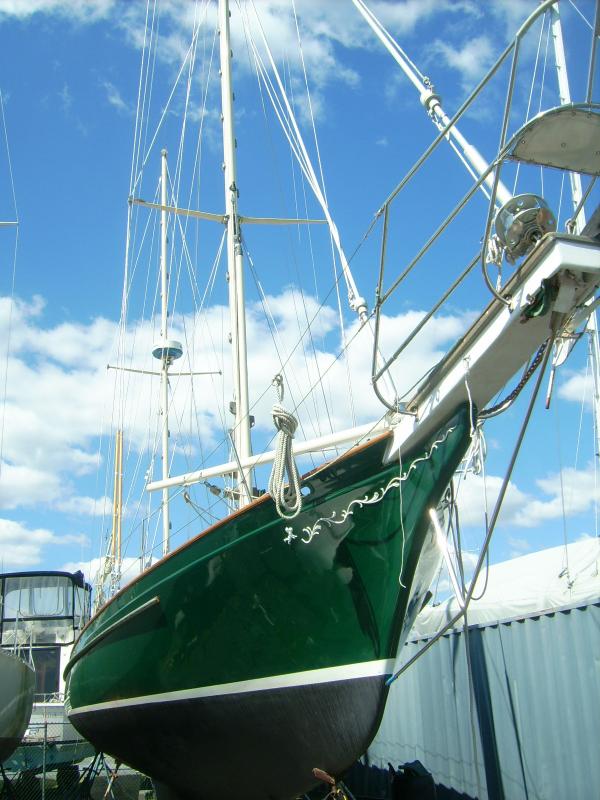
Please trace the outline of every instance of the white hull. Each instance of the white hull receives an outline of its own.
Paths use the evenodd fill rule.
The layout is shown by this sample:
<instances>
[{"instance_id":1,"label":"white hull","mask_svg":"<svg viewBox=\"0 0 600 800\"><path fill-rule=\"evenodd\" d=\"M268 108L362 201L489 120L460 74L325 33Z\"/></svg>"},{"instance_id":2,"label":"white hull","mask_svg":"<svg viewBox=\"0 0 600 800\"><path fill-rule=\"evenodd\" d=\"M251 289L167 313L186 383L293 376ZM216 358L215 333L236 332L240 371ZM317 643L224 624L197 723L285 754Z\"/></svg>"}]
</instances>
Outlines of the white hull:
<instances>
[{"instance_id":1,"label":"white hull","mask_svg":"<svg viewBox=\"0 0 600 800\"><path fill-rule=\"evenodd\" d=\"M14 653L4 650L0 650L0 761L4 761L15 749L23 737L31 716L35 686L35 673L33 667Z\"/></svg>"}]
</instances>

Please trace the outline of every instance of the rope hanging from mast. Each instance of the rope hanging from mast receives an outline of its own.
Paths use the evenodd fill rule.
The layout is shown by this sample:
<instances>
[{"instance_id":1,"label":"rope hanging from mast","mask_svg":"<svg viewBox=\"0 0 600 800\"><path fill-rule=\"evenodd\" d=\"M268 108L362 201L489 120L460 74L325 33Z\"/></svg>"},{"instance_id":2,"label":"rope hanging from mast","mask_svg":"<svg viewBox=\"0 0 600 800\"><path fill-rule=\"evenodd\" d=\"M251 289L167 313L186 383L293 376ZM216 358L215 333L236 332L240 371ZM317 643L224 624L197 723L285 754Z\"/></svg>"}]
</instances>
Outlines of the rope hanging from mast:
<instances>
[{"instance_id":1,"label":"rope hanging from mast","mask_svg":"<svg viewBox=\"0 0 600 800\"><path fill-rule=\"evenodd\" d=\"M294 415L282 406L284 391L282 374L277 374L273 380L273 384L277 392L278 402L273 405L272 412L274 423L278 431L275 456L268 487L269 492L273 498L279 516L284 519L292 519L298 516L302 508L302 497L298 470L293 457L292 448L292 442L298 423ZM287 472L289 482L286 487L284 480Z\"/></svg>"}]
</instances>

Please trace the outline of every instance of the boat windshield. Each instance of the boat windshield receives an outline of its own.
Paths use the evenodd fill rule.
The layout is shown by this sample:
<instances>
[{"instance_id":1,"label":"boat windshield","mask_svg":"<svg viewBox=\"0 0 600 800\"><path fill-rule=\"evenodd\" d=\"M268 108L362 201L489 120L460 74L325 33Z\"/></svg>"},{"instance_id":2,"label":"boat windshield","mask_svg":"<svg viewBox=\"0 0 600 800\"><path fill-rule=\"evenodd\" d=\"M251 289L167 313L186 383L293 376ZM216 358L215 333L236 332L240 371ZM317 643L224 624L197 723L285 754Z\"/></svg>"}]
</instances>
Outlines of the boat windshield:
<instances>
[{"instance_id":1,"label":"boat windshield","mask_svg":"<svg viewBox=\"0 0 600 800\"><path fill-rule=\"evenodd\" d=\"M1 601L2 615L2 645L70 644L89 617L90 599L90 587L84 584L80 585L69 574L38 574L5 576L1 579L2 589Z\"/></svg>"}]
</instances>

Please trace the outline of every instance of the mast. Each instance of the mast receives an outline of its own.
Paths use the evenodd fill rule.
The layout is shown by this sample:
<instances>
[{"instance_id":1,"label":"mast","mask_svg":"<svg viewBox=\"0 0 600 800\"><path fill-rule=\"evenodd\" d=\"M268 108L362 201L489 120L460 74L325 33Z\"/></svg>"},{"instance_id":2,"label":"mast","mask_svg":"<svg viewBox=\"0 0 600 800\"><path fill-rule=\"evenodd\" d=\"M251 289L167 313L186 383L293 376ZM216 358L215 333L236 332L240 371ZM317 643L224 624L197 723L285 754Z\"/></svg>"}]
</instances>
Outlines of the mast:
<instances>
[{"instance_id":1,"label":"mast","mask_svg":"<svg viewBox=\"0 0 600 800\"><path fill-rule=\"evenodd\" d=\"M119 589L121 573L122 533L122 485L123 479L122 456L123 445L122 430L118 429L116 433L115 446L114 469L113 504L112 523L111 546L111 584L110 589L112 595Z\"/></svg>"},{"instance_id":2,"label":"mast","mask_svg":"<svg viewBox=\"0 0 600 800\"><path fill-rule=\"evenodd\" d=\"M161 341L167 341L168 312L167 242L167 152L164 148L161 152L161 222L160 226L161 236L160 268L161 278ZM168 359L163 351L161 362L161 403L162 425L162 471L163 479L167 478L169 473L168 448L169 431L168 426ZM169 551L170 543L170 528L169 495L168 489L162 489L162 524L163 532L162 543L163 556Z\"/></svg>"},{"instance_id":3,"label":"mast","mask_svg":"<svg viewBox=\"0 0 600 800\"><path fill-rule=\"evenodd\" d=\"M164 148L161 152L161 237L160 260L161 292L161 318L160 341L153 346L152 355L161 362L160 377L160 414L162 419L161 444L162 477L164 482L169 476L169 430L168 411L169 367L175 359L180 358L183 352L181 342L168 339L168 286L169 280L167 258L167 246L168 242L167 229L168 214L167 197L167 152ZM165 556L170 550L170 527L169 492L168 488L163 488L161 508L162 514L162 552Z\"/></svg>"},{"instance_id":4,"label":"mast","mask_svg":"<svg viewBox=\"0 0 600 800\"><path fill-rule=\"evenodd\" d=\"M595 447L596 458L600 458L600 346L596 311L592 310L587 321L586 330L589 335L589 353L593 382L594 399L593 404ZM560 104L565 105L571 103L571 96L562 31L562 26L558 7L554 4L550 10L552 35L558 84ZM569 176L571 191L571 200L573 210L577 209L583 197L581 175L570 171ZM574 222L574 229L576 233L580 234L586 224L585 209L581 208Z\"/></svg>"},{"instance_id":5,"label":"mast","mask_svg":"<svg viewBox=\"0 0 600 800\"><path fill-rule=\"evenodd\" d=\"M552 34L555 57L555 62L558 84L560 104L565 105L571 103L571 96L566 63L561 21L557 6L553 5L550 9ZM571 189L571 197L573 209L577 209L582 197L582 186L580 173L569 172L569 177ZM579 234L585 225L585 214L582 208L575 222L575 232Z\"/></svg>"},{"instance_id":6,"label":"mast","mask_svg":"<svg viewBox=\"0 0 600 800\"><path fill-rule=\"evenodd\" d=\"M225 211L227 218L227 253L233 370L234 399L231 409L234 415L232 438L235 459L242 464L251 454L249 403L243 263L240 224L237 207L238 197L233 109L233 95L231 77L230 13L228 0L219 0L219 13L222 120L223 130ZM241 468L237 474L237 503L240 508L251 502L252 472Z\"/></svg>"}]
</instances>

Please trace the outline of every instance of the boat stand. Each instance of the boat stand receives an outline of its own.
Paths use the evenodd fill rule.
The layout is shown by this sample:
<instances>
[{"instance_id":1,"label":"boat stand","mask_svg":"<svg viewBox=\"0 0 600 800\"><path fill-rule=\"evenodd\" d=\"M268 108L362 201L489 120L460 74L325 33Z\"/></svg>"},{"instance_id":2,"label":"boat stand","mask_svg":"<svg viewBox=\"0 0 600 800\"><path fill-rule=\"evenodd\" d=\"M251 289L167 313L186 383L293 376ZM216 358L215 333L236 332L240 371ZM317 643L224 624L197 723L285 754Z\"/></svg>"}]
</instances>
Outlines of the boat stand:
<instances>
[{"instance_id":1,"label":"boat stand","mask_svg":"<svg viewBox=\"0 0 600 800\"><path fill-rule=\"evenodd\" d=\"M2 787L0 791L0 800L57 800L90 800L92 785L101 767L102 756L98 753L84 769L76 764L62 765L63 769L57 773L56 784L46 786L45 775L41 784L36 773L30 770L17 772L13 775L8 775L0 763L0 774L2 778Z\"/></svg>"},{"instance_id":2,"label":"boat stand","mask_svg":"<svg viewBox=\"0 0 600 800\"><path fill-rule=\"evenodd\" d=\"M356 800L348 788L343 782L337 780L320 768L313 768L313 775L319 780L328 785L329 789L323 800ZM308 796L304 795L305 799Z\"/></svg>"}]
</instances>

